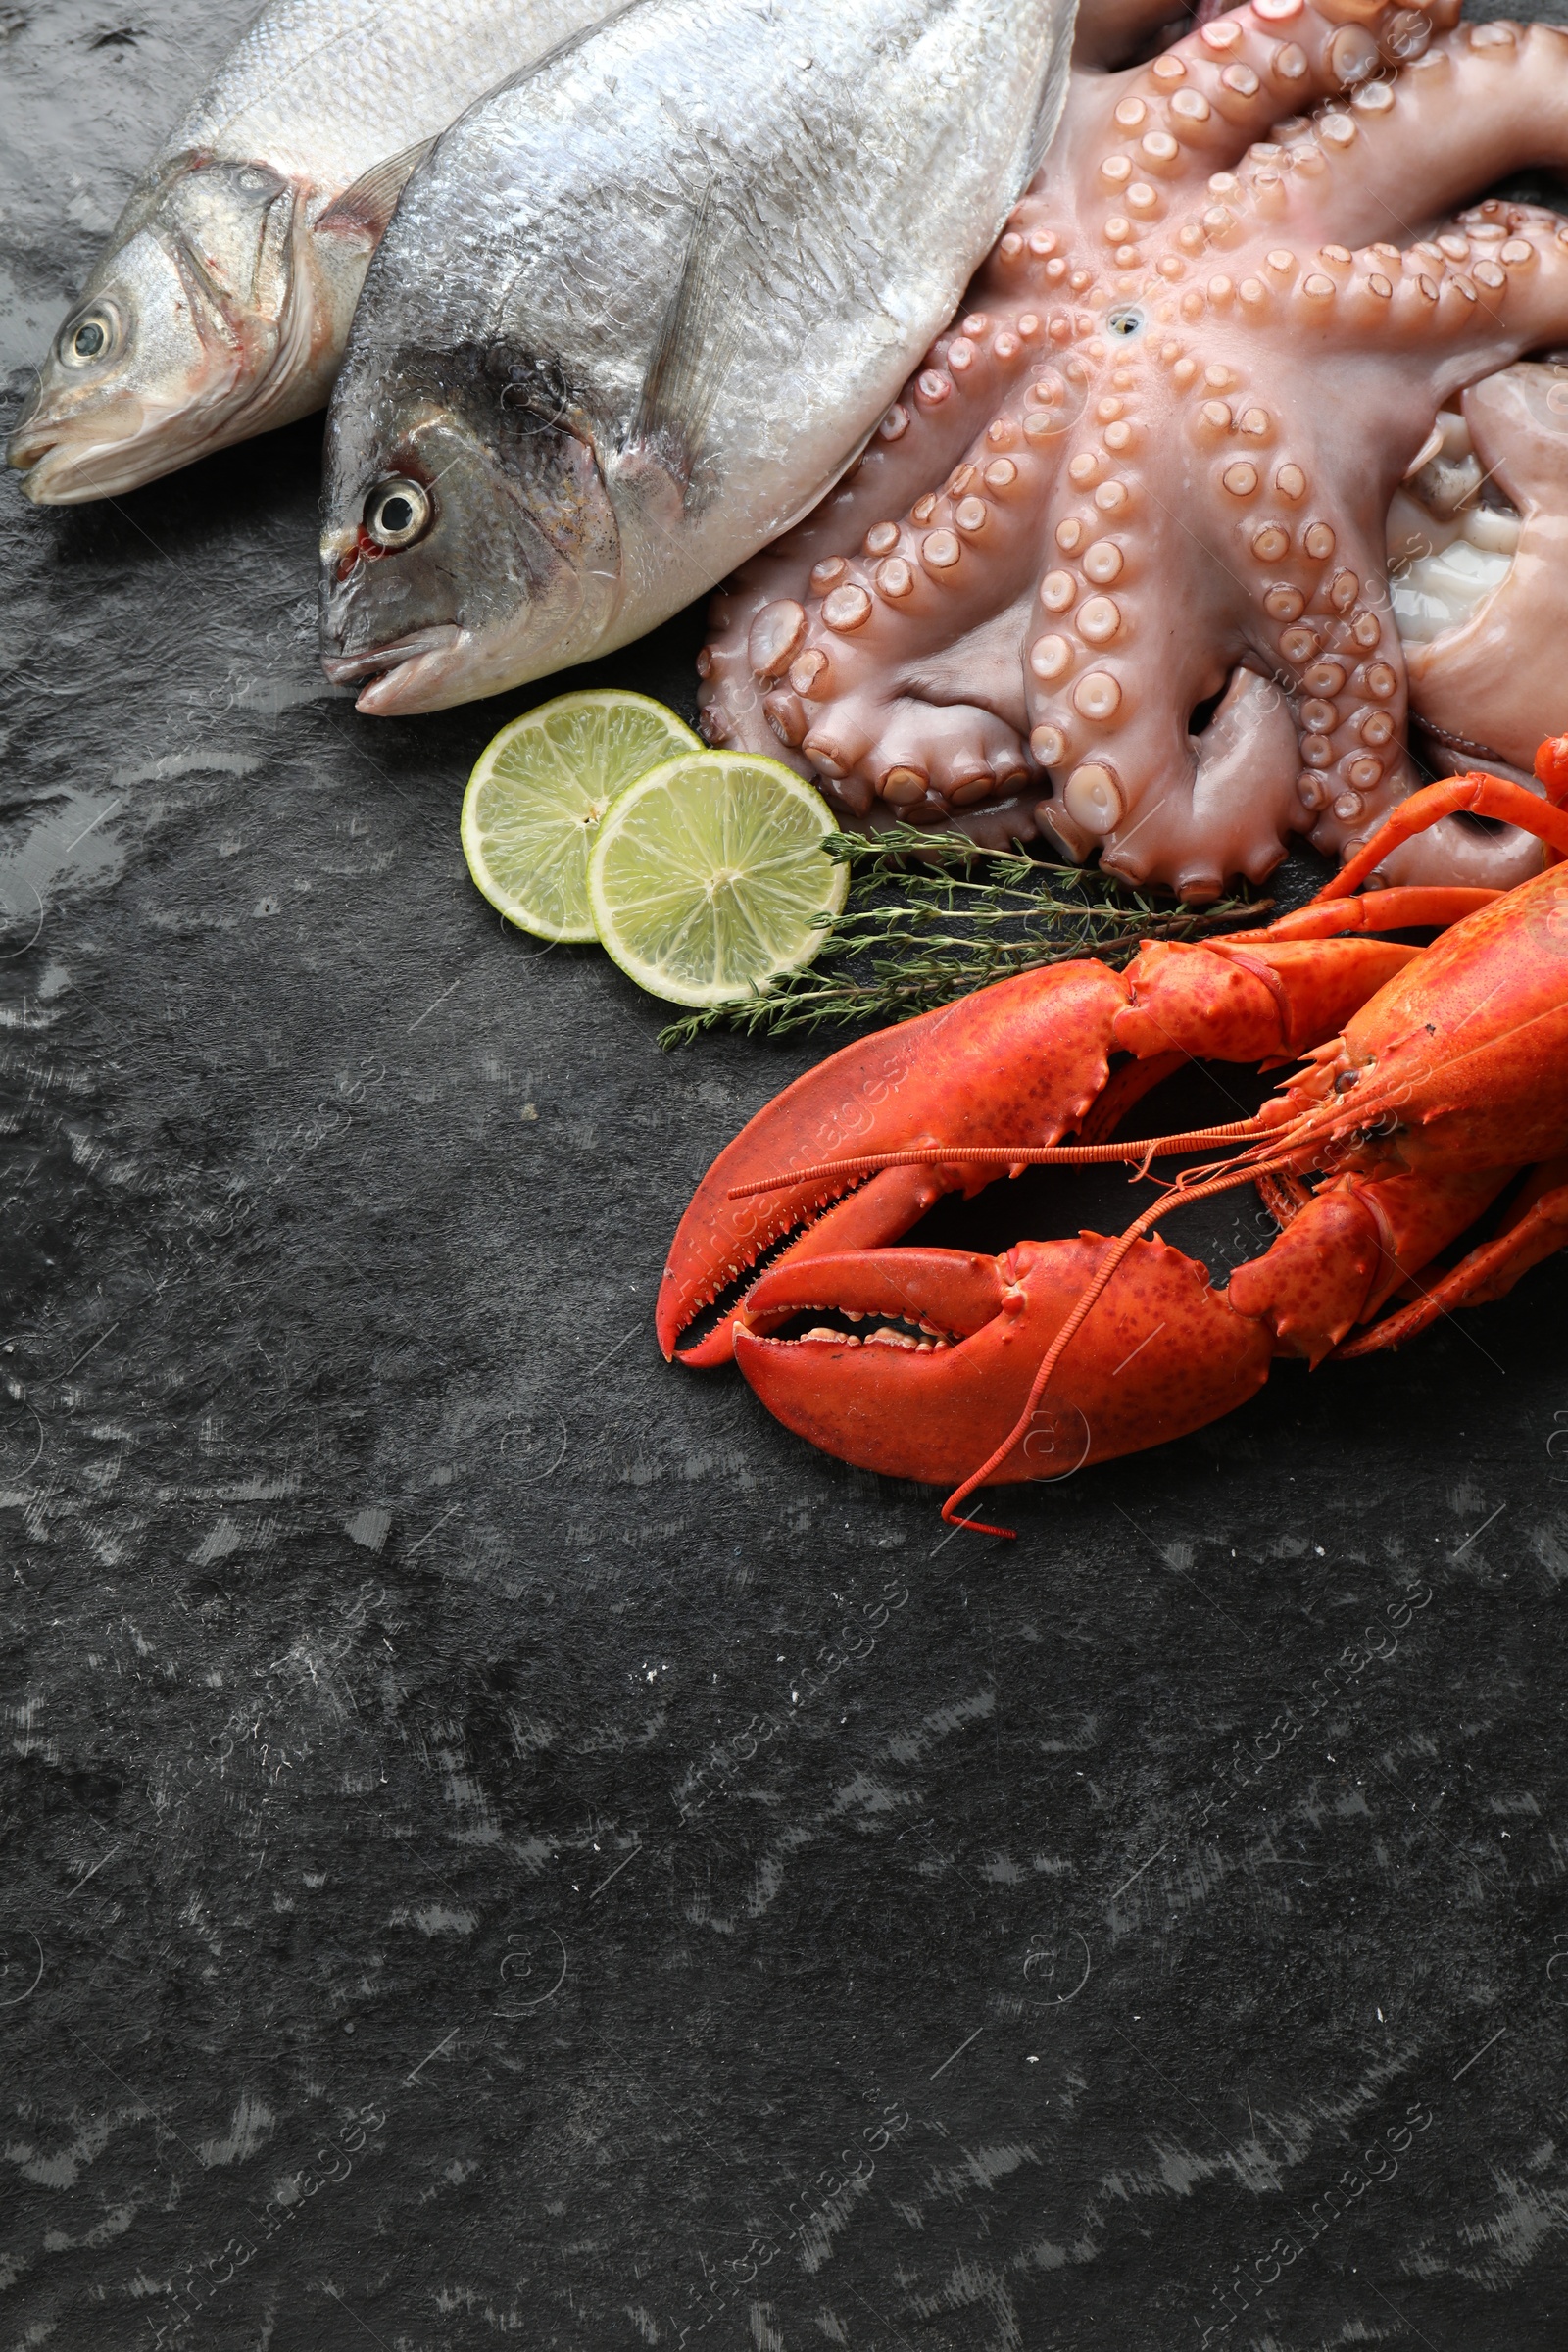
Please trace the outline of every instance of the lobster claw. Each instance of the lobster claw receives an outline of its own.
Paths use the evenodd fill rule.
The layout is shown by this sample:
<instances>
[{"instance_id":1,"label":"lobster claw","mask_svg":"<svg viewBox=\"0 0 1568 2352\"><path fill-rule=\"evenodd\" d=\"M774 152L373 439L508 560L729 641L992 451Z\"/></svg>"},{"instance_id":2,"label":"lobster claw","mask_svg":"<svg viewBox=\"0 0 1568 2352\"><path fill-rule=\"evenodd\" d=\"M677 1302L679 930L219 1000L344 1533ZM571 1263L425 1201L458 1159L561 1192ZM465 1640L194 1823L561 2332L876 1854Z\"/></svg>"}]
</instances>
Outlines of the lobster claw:
<instances>
[{"instance_id":1,"label":"lobster claw","mask_svg":"<svg viewBox=\"0 0 1568 2352\"><path fill-rule=\"evenodd\" d=\"M1032 1411L1031 1391L1048 1349L1112 1247L1106 1238L1086 1232L1071 1240L1019 1244L996 1259L944 1250L887 1250L792 1259L763 1274L748 1294L734 1333L735 1360L761 1401L787 1428L839 1458L885 1475L958 1486L1013 1439L984 1483L1001 1485L1062 1477L1082 1466L1181 1437L1241 1404L1266 1381L1274 1345L1266 1321L1238 1312L1208 1283L1207 1268L1156 1240L1135 1242ZM850 1320L843 1332L817 1322L799 1337L784 1336L790 1322L832 1313Z\"/></svg>"},{"instance_id":2,"label":"lobster claw","mask_svg":"<svg viewBox=\"0 0 1568 2352\"><path fill-rule=\"evenodd\" d=\"M1055 1150L1069 1133L1085 1146L1110 1131L1147 1089L1192 1054L1240 1061L1289 1060L1336 1034L1353 1011L1417 951L1370 939L1147 944L1123 973L1087 958L1031 970L840 1050L767 1104L717 1157L694 1195L671 1245L655 1320L666 1358L699 1313L786 1240L792 1263L883 1246L902 1238L945 1193L975 1194L1008 1165L1008 1148ZM704 1340L681 1350L681 1362L700 1367L728 1360L737 1320L732 1309ZM906 1153L911 1164L884 1166L868 1176L857 1159ZM1317 922L1344 920L1331 908Z\"/></svg>"},{"instance_id":3,"label":"lobster claw","mask_svg":"<svg viewBox=\"0 0 1568 2352\"><path fill-rule=\"evenodd\" d=\"M849 1153L911 1150L940 1137L954 1146L998 1146L1022 1141L1052 1143L1083 1117L1104 1088L1114 1021L1128 999L1122 978L1096 962L1076 961L1022 975L839 1050L765 1106L718 1156L698 1188L672 1242L657 1307L657 1333L666 1357L701 1309L790 1234L792 1257L817 1258L891 1243L909 1230L946 1192L975 1193L998 1172L934 1163L882 1170L865 1183L850 1176L810 1177L741 1198L740 1189ZM733 1320L727 1316L705 1340L681 1349L682 1363L704 1367L729 1360Z\"/></svg>"}]
</instances>

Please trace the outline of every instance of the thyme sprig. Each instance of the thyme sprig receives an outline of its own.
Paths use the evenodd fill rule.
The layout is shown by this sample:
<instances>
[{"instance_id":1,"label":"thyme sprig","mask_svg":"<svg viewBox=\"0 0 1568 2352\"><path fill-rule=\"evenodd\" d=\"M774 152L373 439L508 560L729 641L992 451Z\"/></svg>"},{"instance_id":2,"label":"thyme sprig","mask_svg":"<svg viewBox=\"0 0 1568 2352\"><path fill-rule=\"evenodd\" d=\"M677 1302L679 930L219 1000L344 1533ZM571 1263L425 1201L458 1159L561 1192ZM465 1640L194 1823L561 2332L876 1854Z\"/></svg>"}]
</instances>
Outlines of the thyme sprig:
<instances>
[{"instance_id":1,"label":"thyme sprig","mask_svg":"<svg viewBox=\"0 0 1568 2352\"><path fill-rule=\"evenodd\" d=\"M825 936L811 965L749 996L690 1013L662 1030L659 1044L667 1051L720 1025L776 1036L826 1025L884 1025L909 1018L1005 976L1090 954L1118 966L1149 940L1183 940L1262 912L1272 902L1230 897L1200 908L1156 901L1101 871L1037 859L1023 852L985 850L959 836L939 837L902 823L872 838L841 832L823 844L827 855L850 868L850 891L842 912L817 918Z\"/></svg>"}]
</instances>

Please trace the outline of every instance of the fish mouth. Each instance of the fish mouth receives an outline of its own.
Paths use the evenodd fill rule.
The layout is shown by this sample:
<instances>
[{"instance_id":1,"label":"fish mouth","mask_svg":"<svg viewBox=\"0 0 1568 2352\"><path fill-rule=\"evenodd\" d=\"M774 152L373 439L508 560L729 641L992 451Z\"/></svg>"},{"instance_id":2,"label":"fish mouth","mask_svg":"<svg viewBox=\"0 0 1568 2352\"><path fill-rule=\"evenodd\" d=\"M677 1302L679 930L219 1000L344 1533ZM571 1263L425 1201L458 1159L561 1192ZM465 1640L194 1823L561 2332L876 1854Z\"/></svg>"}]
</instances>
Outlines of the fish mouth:
<instances>
[{"instance_id":1,"label":"fish mouth","mask_svg":"<svg viewBox=\"0 0 1568 2352\"><path fill-rule=\"evenodd\" d=\"M15 425L5 449L6 462L22 474L21 490L35 505L71 505L126 495L270 426L283 424L319 403L311 381L274 368L260 369L244 354L206 352L203 365L172 391L167 385L136 391L122 383L79 394L40 385Z\"/></svg>"},{"instance_id":2,"label":"fish mouth","mask_svg":"<svg viewBox=\"0 0 1568 2352\"><path fill-rule=\"evenodd\" d=\"M144 482L146 439L139 420L126 431L83 441L74 434L69 421L49 421L25 419L11 436L6 452L7 464L22 473L21 490L35 505L83 503L122 494Z\"/></svg>"},{"instance_id":3,"label":"fish mouth","mask_svg":"<svg viewBox=\"0 0 1568 2352\"><path fill-rule=\"evenodd\" d=\"M184 412L163 410L139 401L107 414L72 413L24 415L6 446L6 461L23 475L20 488L34 505L71 505L122 496L224 445L226 416L214 402L203 404L198 428Z\"/></svg>"},{"instance_id":4,"label":"fish mouth","mask_svg":"<svg viewBox=\"0 0 1568 2352\"><path fill-rule=\"evenodd\" d=\"M369 715L401 715L436 710L466 697L460 691L450 696L442 691L461 667L469 643L468 635L455 623L431 625L358 654L322 656L322 668L333 685L350 685L365 681L356 703L357 710Z\"/></svg>"}]
</instances>

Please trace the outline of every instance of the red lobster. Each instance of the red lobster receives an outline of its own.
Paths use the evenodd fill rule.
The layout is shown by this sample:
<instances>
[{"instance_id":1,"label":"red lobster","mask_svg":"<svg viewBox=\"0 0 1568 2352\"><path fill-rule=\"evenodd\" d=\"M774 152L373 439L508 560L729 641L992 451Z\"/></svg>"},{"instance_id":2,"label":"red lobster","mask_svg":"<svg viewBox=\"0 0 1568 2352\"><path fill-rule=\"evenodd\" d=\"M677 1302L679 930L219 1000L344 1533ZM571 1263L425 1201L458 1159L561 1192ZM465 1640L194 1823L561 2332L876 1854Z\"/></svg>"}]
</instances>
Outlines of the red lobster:
<instances>
[{"instance_id":1,"label":"red lobster","mask_svg":"<svg viewBox=\"0 0 1568 2352\"><path fill-rule=\"evenodd\" d=\"M842 1050L785 1091L716 1159L680 1223L661 1290L657 1330L667 1356L694 1318L782 1236L806 1228L683 1362L737 1360L752 1389L785 1425L844 1460L892 1476L952 1485L947 1521L1004 1535L961 1512L975 1489L1053 1476L1182 1436L1238 1406L1264 1383L1274 1356L1354 1356L1402 1344L1451 1307L1496 1298L1568 1237L1568 735L1543 746L1536 767L1548 799L1482 773L1447 780L1413 794L1314 901L1267 928L1184 945L1147 944L1121 973L1088 958L1022 975ZM939 1199L1031 1164L1151 1160L1214 1146L1237 1155L1185 1172L1119 1235L1020 1243L998 1257L943 1249L887 1249ZM1396 887L1350 896L1397 844L1458 810L1525 827L1547 845L1545 870L1511 891ZM1143 1143L1103 1141L1150 1087L1192 1058L1303 1066L1251 1118ZM1151 1236L1167 1210L1252 1180L1283 1230L1270 1248L1214 1289L1205 1267ZM1493 1233L1425 1284L1426 1273L1522 1172ZM871 1331L819 1327L778 1337L801 1316L835 1311ZM1368 935L1411 927L1442 929L1424 950Z\"/></svg>"}]
</instances>

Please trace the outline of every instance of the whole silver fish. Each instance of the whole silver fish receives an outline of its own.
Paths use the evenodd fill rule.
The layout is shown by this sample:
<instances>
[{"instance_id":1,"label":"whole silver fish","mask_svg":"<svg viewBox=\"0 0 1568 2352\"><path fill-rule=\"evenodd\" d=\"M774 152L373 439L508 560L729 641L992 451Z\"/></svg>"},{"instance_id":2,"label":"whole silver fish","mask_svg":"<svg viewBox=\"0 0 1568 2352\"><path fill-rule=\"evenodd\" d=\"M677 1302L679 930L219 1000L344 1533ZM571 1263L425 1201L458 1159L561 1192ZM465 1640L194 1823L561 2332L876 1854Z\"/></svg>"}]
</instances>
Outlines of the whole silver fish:
<instances>
[{"instance_id":1,"label":"whole silver fish","mask_svg":"<svg viewBox=\"0 0 1568 2352\"><path fill-rule=\"evenodd\" d=\"M82 295L60 330L7 452L34 501L72 503L123 492L205 454L319 408L331 387L368 263L404 180L428 142L479 95L608 13L622 0L434 0L412 11L402 0L280 0L257 19L139 180Z\"/></svg>"},{"instance_id":2,"label":"whole silver fish","mask_svg":"<svg viewBox=\"0 0 1568 2352\"><path fill-rule=\"evenodd\" d=\"M1074 0L636 0L634 5L473 106L415 172L369 272L329 414L323 564L323 659L334 680L366 680L358 708L377 714L434 710L529 680L629 641L700 594L811 505L850 463L962 293L1055 126L1069 60Z\"/></svg>"}]
</instances>

